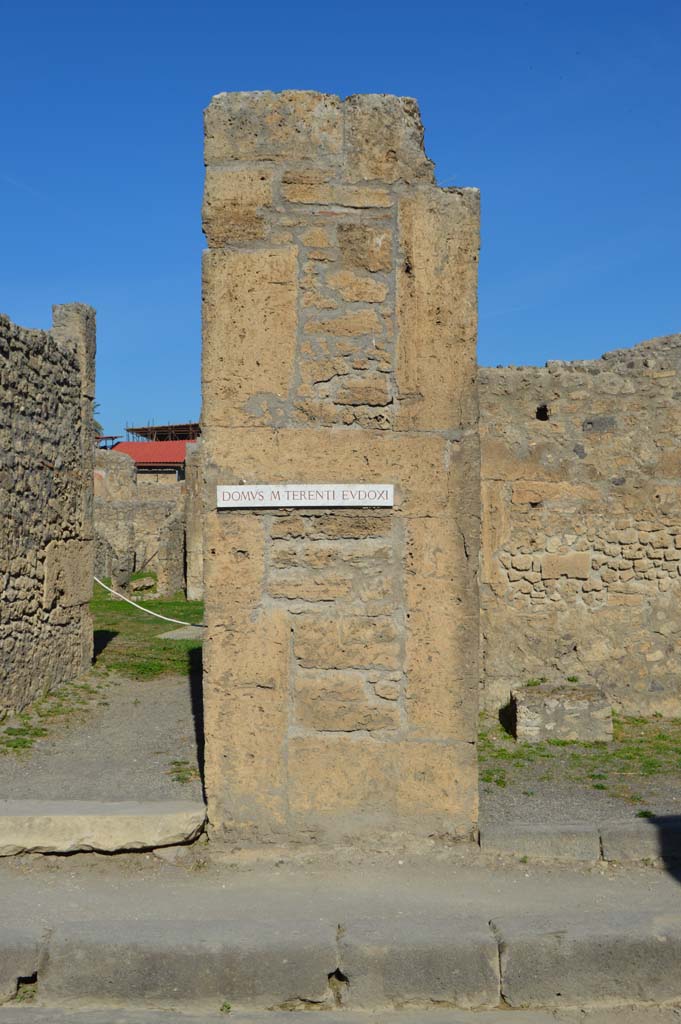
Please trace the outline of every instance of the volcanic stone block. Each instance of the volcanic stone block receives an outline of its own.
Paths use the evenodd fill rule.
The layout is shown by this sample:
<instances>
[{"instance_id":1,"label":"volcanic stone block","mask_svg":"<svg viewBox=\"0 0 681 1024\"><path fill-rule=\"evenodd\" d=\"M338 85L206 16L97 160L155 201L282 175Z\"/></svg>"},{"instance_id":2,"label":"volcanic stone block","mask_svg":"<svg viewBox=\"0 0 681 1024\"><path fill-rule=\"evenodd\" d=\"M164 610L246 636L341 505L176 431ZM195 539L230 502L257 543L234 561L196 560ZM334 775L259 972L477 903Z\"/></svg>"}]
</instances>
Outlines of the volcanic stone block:
<instances>
[{"instance_id":1,"label":"volcanic stone block","mask_svg":"<svg viewBox=\"0 0 681 1024\"><path fill-rule=\"evenodd\" d=\"M566 686L552 685L528 686L513 691L511 696L514 711L516 739L528 742L538 742L550 739L590 742L610 742L613 736L612 709L606 697L596 686L572 686L566 683Z\"/></svg>"}]
</instances>

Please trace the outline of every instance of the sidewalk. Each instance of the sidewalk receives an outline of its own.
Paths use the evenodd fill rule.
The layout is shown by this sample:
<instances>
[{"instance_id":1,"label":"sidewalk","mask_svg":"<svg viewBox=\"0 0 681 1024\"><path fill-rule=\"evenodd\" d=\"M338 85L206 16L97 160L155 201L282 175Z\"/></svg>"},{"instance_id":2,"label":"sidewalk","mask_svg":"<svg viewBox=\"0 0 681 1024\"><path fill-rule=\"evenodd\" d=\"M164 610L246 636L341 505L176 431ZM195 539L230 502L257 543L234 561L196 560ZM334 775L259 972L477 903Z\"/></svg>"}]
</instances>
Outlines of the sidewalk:
<instances>
[{"instance_id":1,"label":"sidewalk","mask_svg":"<svg viewBox=\"0 0 681 1024\"><path fill-rule=\"evenodd\" d=\"M441 1007L482 1010L502 1007L544 1009L681 1002L681 887L668 873L641 868L617 869L603 865L588 871L516 865L496 869L452 856L449 863L402 862L385 855L377 862L330 867L279 862L276 866L209 865L192 873L143 853L133 858L53 858L0 864L0 989L5 999L30 988L37 1007L100 1006L204 1012L211 1018L226 1002L235 1010L401 1010L398 1019L407 1023L406 1010ZM33 1009L15 1007L26 1024ZM0 1024L14 1024L4 1009Z\"/></svg>"},{"instance_id":2,"label":"sidewalk","mask_svg":"<svg viewBox=\"0 0 681 1024\"><path fill-rule=\"evenodd\" d=\"M590 1011L518 1011L510 1014L505 1010L484 1012L448 1010L388 1011L373 1014L349 1012L318 1012L311 1022L308 1012L237 1012L203 1014L199 1016L153 1011L90 1010L66 1011L28 1008L12 1009L0 1007L0 1024L342 1024L447 1024L680 1024L681 1010L673 1008L638 1008L631 1010L620 1008Z\"/></svg>"}]
</instances>

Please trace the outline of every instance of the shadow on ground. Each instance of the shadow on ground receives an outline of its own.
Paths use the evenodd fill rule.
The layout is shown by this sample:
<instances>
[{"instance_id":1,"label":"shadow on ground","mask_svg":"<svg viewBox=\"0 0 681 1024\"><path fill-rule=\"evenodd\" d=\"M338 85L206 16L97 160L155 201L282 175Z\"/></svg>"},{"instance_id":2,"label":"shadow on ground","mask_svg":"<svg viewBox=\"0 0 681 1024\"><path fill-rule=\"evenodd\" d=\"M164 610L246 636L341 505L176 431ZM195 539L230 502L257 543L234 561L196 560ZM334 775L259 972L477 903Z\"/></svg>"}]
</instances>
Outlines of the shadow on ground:
<instances>
[{"instance_id":1,"label":"shadow on ground","mask_svg":"<svg viewBox=\"0 0 681 1024\"><path fill-rule=\"evenodd\" d=\"M99 656L113 639L118 635L118 631L106 629L95 629L93 633L93 661L96 661Z\"/></svg>"},{"instance_id":2,"label":"shadow on ground","mask_svg":"<svg viewBox=\"0 0 681 1024\"><path fill-rule=\"evenodd\" d=\"M204 726L203 697L202 680L203 671L202 660L202 647L193 647L187 652L188 666L188 675L190 691L192 713L195 735L199 771L203 795L205 801L204 754L205 741Z\"/></svg>"},{"instance_id":3,"label":"shadow on ground","mask_svg":"<svg viewBox=\"0 0 681 1024\"><path fill-rule=\"evenodd\" d=\"M681 883L681 816L677 815L659 816L650 819L651 824L655 826L657 830L659 853L667 871L677 882Z\"/></svg>"}]
</instances>

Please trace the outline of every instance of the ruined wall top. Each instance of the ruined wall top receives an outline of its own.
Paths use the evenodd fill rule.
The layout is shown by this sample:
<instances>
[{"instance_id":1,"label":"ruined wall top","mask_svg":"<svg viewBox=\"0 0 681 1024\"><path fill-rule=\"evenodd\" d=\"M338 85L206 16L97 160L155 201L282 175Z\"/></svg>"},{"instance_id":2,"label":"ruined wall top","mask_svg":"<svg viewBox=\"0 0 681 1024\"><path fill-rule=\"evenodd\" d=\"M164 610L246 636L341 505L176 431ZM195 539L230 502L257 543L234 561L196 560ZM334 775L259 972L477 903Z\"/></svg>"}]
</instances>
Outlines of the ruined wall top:
<instances>
[{"instance_id":1,"label":"ruined wall top","mask_svg":"<svg viewBox=\"0 0 681 1024\"><path fill-rule=\"evenodd\" d=\"M592 375L615 369L619 372L630 370L638 370L648 365L651 359L661 363L667 361L678 361L681 351L681 334L677 333L652 338L627 348L620 348L607 351L597 358L588 360L550 360L541 365L510 365L484 366L479 369L481 385L490 383L499 378L500 374L531 373L542 373L559 374L563 372L585 373Z\"/></svg>"}]
</instances>

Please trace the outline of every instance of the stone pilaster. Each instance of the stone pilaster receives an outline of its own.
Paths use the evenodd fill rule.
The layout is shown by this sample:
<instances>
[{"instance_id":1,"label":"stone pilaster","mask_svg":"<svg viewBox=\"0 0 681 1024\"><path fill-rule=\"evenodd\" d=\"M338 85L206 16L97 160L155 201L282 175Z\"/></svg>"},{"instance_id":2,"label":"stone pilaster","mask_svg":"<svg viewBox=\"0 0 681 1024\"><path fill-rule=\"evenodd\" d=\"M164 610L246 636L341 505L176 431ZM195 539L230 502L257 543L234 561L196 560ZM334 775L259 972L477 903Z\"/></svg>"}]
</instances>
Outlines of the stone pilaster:
<instances>
[{"instance_id":1,"label":"stone pilaster","mask_svg":"<svg viewBox=\"0 0 681 1024\"><path fill-rule=\"evenodd\" d=\"M239 842L302 838L326 840L384 833L469 835L477 820L476 732L478 675L479 470L475 350L479 196L474 189L438 189L423 149L420 115L414 100L388 96L357 96L347 99L307 92L220 94L207 109L203 323L203 434L205 485L205 587L207 634L204 655L206 781L212 827ZM216 510L216 484L281 483L289 481L394 483L394 509Z\"/></svg>"}]
</instances>

